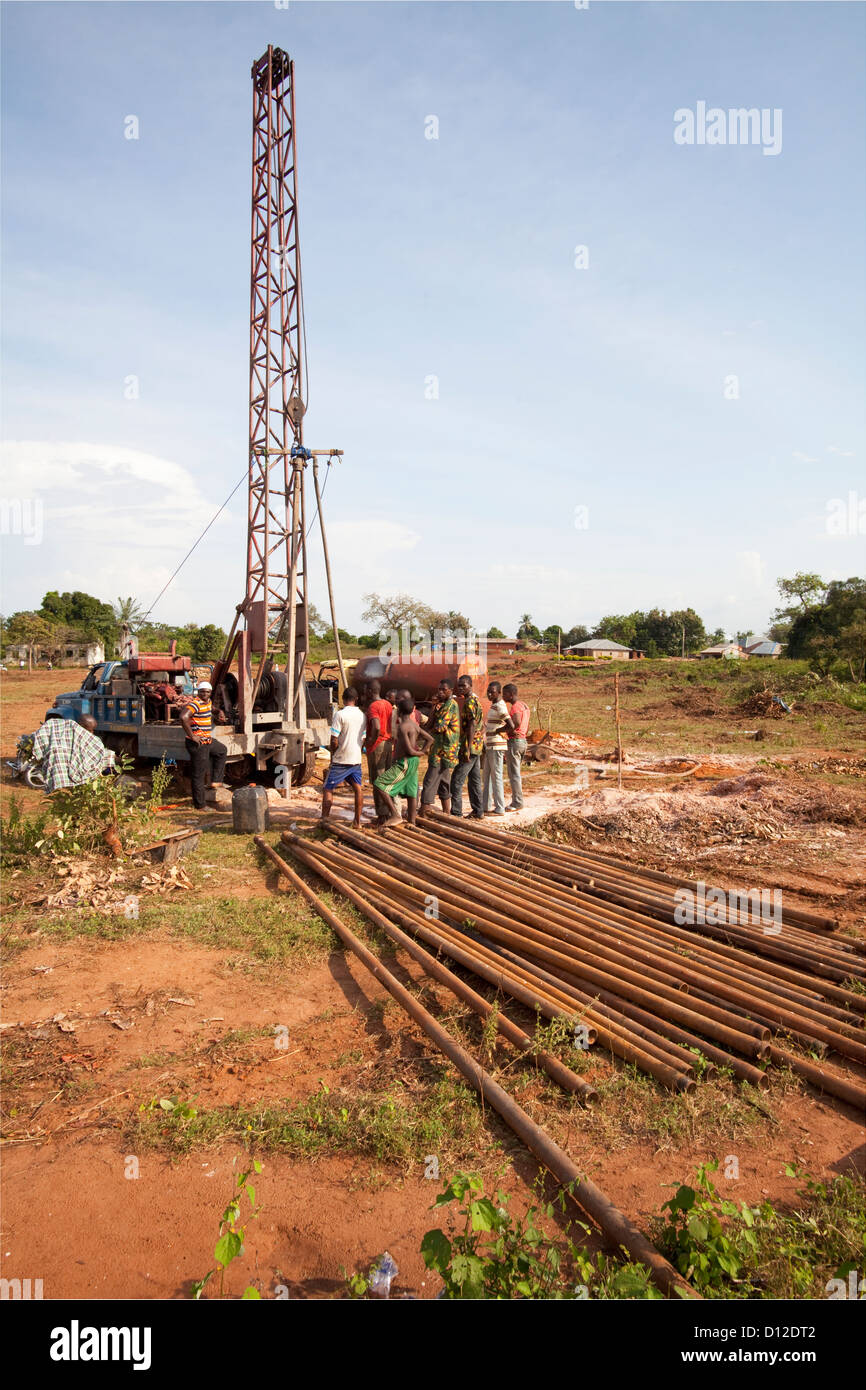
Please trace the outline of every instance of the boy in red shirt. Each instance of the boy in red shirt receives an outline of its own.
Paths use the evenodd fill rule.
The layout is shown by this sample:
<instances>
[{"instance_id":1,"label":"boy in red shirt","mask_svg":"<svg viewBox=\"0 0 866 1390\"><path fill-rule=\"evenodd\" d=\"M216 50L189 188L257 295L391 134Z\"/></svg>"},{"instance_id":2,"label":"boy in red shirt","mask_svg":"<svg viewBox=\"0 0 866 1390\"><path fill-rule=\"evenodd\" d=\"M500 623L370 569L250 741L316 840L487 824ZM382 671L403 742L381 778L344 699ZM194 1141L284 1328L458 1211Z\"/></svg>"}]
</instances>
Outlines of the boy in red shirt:
<instances>
[{"instance_id":1,"label":"boy in red shirt","mask_svg":"<svg viewBox=\"0 0 866 1390\"><path fill-rule=\"evenodd\" d=\"M368 773L373 792L377 821L381 827L389 817L389 807L381 792L376 786L376 779L391 766L392 754L391 724L393 712L393 705L381 695L381 686L379 680L371 680L366 687L367 704L366 711L367 720L365 750L367 755Z\"/></svg>"}]
</instances>

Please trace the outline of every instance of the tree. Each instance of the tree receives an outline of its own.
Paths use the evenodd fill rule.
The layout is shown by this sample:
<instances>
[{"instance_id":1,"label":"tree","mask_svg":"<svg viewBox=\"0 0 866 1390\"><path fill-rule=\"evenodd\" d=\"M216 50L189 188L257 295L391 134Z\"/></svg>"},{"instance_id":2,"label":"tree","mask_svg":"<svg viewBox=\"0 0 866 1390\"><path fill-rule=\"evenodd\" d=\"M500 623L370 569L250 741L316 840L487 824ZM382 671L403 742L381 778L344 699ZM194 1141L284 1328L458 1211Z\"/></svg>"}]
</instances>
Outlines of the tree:
<instances>
[{"instance_id":1,"label":"tree","mask_svg":"<svg viewBox=\"0 0 866 1390\"><path fill-rule=\"evenodd\" d=\"M706 634L702 620L692 608L668 612L655 608L646 612L636 611L627 615L610 615L601 619L592 636L619 642L625 646L645 651L649 657L682 655L683 645L687 651L697 651L705 644Z\"/></svg>"},{"instance_id":2,"label":"tree","mask_svg":"<svg viewBox=\"0 0 866 1390\"><path fill-rule=\"evenodd\" d=\"M425 604L405 593L399 593L391 596L374 593L364 594L365 606L362 615L364 621L377 624L377 633L393 630L398 630L405 625L414 626L423 623L429 611Z\"/></svg>"},{"instance_id":3,"label":"tree","mask_svg":"<svg viewBox=\"0 0 866 1390\"><path fill-rule=\"evenodd\" d=\"M697 652L707 645L707 636L703 621L693 608L673 611L670 616L676 627L674 650L668 654L673 655L682 655L683 628L685 631L685 650L686 654Z\"/></svg>"},{"instance_id":4,"label":"tree","mask_svg":"<svg viewBox=\"0 0 866 1390\"><path fill-rule=\"evenodd\" d=\"M631 648L641 646L636 639L636 632L637 628L636 619L643 615L637 614L629 615L610 615L602 618L596 626L592 634L593 637L615 641Z\"/></svg>"},{"instance_id":5,"label":"tree","mask_svg":"<svg viewBox=\"0 0 866 1390\"><path fill-rule=\"evenodd\" d=\"M113 607L115 618L118 625L118 632L116 642L116 649L121 658L126 658L133 650L130 638L137 631L144 619L145 614L137 601L131 595L126 598L118 597Z\"/></svg>"},{"instance_id":6,"label":"tree","mask_svg":"<svg viewBox=\"0 0 866 1390\"><path fill-rule=\"evenodd\" d=\"M556 625L550 625L543 630L542 635L542 639L545 645L549 647L556 647L561 640L562 630L560 626Z\"/></svg>"},{"instance_id":7,"label":"tree","mask_svg":"<svg viewBox=\"0 0 866 1390\"><path fill-rule=\"evenodd\" d=\"M726 642L726 635L723 629L719 627L707 636L706 646L711 646L720 644Z\"/></svg>"},{"instance_id":8,"label":"tree","mask_svg":"<svg viewBox=\"0 0 866 1390\"><path fill-rule=\"evenodd\" d=\"M562 648L565 649L569 647L574 646L588 639L590 635L588 627L579 624L574 626L562 634Z\"/></svg>"},{"instance_id":9,"label":"tree","mask_svg":"<svg viewBox=\"0 0 866 1390\"><path fill-rule=\"evenodd\" d=\"M107 650L112 650L117 637L118 625L114 610L110 604L105 603L82 591L66 592L49 591L43 598L40 615L50 623L64 623L85 639L98 638Z\"/></svg>"},{"instance_id":10,"label":"tree","mask_svg":"<svg viewBox=\"0 0 866 1390\"><path fill-rule=\"evenodd\" d=\"M496 627L489 628L486 635L488 639L500 639L505 640L506 634Z\"/></svg>"},{"instance_id":11,"label":"tree","mask_svg":"<svg viewBox=\"0 0 866 1390\"><path fill-rule=\"evenodd\" d=\"M7 646L26 647L28 654L28 665L32 669L36 647L53 651L55 644L55 635L54 628L41 614L31 611L22 611L12 614L5 626L5 641Z\"/></svg>"},{"instance_id":12,"label":"tree","mask_svg":"<svg viewBox=\"0 0 866 1390\"><path fill-rule=\"evenodd\" d=\"M804 612L822 601L828 587L818 574L808 572L798 572L790 579L781 578L777 580L777 587L782 597L788 600L788 605L777 610L775 616L780 618L790 615L796 616L796 612ZM798 600L796 606L791 603L792 599Z\"/></svg>"},{"instance_id":13,"label":"tree","mask_svg":"<svg viewBox=\"0 0 866 1390\"><path fill-rule=\"evenodd\" d=\"M129 596L125 598L118 597L113 606L114 617L118 625L128 627L131 632L136 631L145 617L144 611L134 597Z\"/></svg>"},{"instance_id":14,"label":"tree","mask_svg":"<svg viewBox=\"0 0 866 1390\"><path fill-rule=\"evenodd\" d=\"M524 641L541 641L541 633L537 626L533 624L530 613L525 613L521 618L517 631L517 639Z\"/></svg>"},{"instance_id":15,"label":"tree","mask_svg":"<svg viewBox=\"0 0 866 1390\"><path fill-rule=\"evenodd\" d=\"M451 609L448 613L425 608L416 620L417 626L431 633L439 633L453 636L470 630L469 620L462 614Z\"/></svg>"},{"instance_id":16,"label":"tree","mask_svg":"<svg viewBox=\"0 0 866 1390\"><path fill-rule=\"evenodd\" d=\"M827 674L836 666L847 672L853 681L863 681L866 665L866 580L854 577L844 581L832 581L820 590L821 600L804 607L793 617L787 637L787 655L794 658L804 658L812 662L822 674ZM790 592L783 589L780 581L780 592Z\"/></svg>"},{"instance_id":17,"label":"tree","mask_svg":"<svg viewBox=\"0 0 866 1390\"><path fill-rule=\"evenodd\" d=\"M773 639L787 644L794 623L817 609L823 601L828 586L819 575L811 572L798 572L791 578L778 578L777 587L781 597L785 602L775 610L772 634Z\"/></svg>"},{"instance_id":18,"label":"tree","mask_svg":"<svg viewBox=\"0 0 866 1390\"><path fill-rule=\"evenodd\" d=\"M227 635L222 629L212 624L207 624L200 627L190 626L187 630L188 636L185 641L181 638L178 643L184 654L189 655L194 663L220 660L226 644Z\"/></svg>"},{"instance_id":19,"label":"tree","mask_svg":"<svg viewBox=\"0 0 866 1390\"><path fill-rule=\"evenodd\" d=\"M308 628L311 635L317 637L324 637L328 631L332 634L332 628L330 628L314 604L308 602L307 609Z\"/></svg>"}]
</instances>

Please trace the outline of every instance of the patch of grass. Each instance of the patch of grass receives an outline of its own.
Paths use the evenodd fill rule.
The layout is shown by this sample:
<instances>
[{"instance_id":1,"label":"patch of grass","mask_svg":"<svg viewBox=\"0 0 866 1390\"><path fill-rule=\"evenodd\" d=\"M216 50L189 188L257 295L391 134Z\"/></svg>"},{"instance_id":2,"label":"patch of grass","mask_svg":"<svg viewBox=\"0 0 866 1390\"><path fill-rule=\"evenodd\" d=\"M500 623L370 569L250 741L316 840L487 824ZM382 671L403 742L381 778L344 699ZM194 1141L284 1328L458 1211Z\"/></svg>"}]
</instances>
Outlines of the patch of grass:
<instances>
[{"instance_id":1,"label":"patch of grass","mask_svg":"<svg viewBox=\"0 0 866 1390\"><path fill-rule=\"evenodd\" d=\"M866 1183L861 1176L842 1175L824 1183L791 1169L805 1181L795 1208L779 1215L777 1230L758 1228L759 1267L765 1291L763 1296L780 1299L828 1297L827 1282L834 1277L841 1277L847 1285L848 1270L857 1269L862 1287L866 1250Z\"/></svg>"},{"instance_id":2,"label":"patch of grass","mask_svg":"<svg viewBox=\"0 0 866 1390\"><path fill-rule=\"evenodd\" d=\"M421 1162L432 1153L445 1165L476 1155L484 1122L472 1090L443 1074L432 1084L413 1094L398 1084L379 1092L352 1092L344 1089L324 1090L301 1102L290 1101L198 1111L188 1119L181 1108L170 1111L143 1108L131 1120L123 1137L139 1149L160 1148L176 1155L231 1140L256 1151L275 1150L300 1158L339 1154L358 1155L401 1166Z\"/></svg>"},{"instance_id":3,"label":"patch of grass","mask_svg":"<svg viewBox=\"0 0 866 1390\"><path fill-rule=\"evenodd\" d=\"M138 919L126 919L121 915L106 915L85 911L67 911L62 914L39 917L38 934L64 941L83 936L101 940L122 940L159 931L215 948L240 950L257 960L275 964L310 964L323 960L341 945L332 931L304 900L294 895L248 899L224 897L196 901L185 894L169 901L141 899Z\"/></svg>"},{"instance_id":4,"label":"patch of grass","mask_svg":"<svg viewBox=\"0 0 866 1390\"><path fill-rule=\"evenodd\" d=\"M767 1200L754 1207L723 1197L709 1176L719 1165L714 1161L700 1165L691 1184L681 1184L663 1209L668 1215L656 1217L653 1235L659 1248L705 1297L728 1299L787 1299L826 1298L834 1289L829 1280L840 1280L834 1296L848 1297L847 1274L856 1270L861 1277L866 1235L866 1186L862 1178L844 1175L822 1183L788 1164L786 1174L804 1180L795 1205L787 1211L778 1210Z\"/></svg>"},{"instance_id":5,"label":"patch of grass","mask_svg":"<svg viewBox=\"0 0 866 1390\"><path fill-rule=\"evenodd\" d=\"M726 1142L751 1137L777 1124L774 1099L746 1083L740 1083L721 1072L711 1080L700 1080L692 1094L674 1094L661 1088L655 1080L631 1066L612 1068L594 1057L587 1068L574 1066L594 1085L600 1096L597 1105L581 1111L580 1128L610 1151L625 1149L636 1143L651 1143L657 1149L671 1151L688 1146L712 1147L720 1133L726 1135ZM565 1135L576 1101L556 1101L563 1093L551 1090L550 1097L557 1109L544 1123ZM800 1089L798 1079L773 1069L774 1092L784 1088Z\"/></svg>"},{"instance_id":6,"label":"patch of grass","mask_svg":"<svg viewBox=\"0 0 866 1390\"><path fill-rule=\"evenodd\" d=\"M761 746L743 735L745 730L760 727L766 745L791 751L800 746L863 746L862 723L856 716L866 705L866 686L819 679L804 661L699 661L658 660L584 665L562 662L545 653L533 653L505 664L493 663L491 676L518 680L522 696L537 714L532 722L564 732L577 732L613 743L615 734L612 707L613 675L620 675L623 744L671 754L700 752L754 753ZM747 718L736 708L751 694L766 687L794 704L794 714L778 720Z\"/></svg>"},{"instance_id":7,"label":"patch of grass","mask_svg":"<svg viewBox=\"0 0 866 1390\"><path fill-rule=\"evenodd\" d=\"M144 1054L128 1063L131 1068L146 1069L164 1067L169 1063L178 1061L182 1054L172 1052L167 1049L162 1049L152 1054Z\"/></svg>"}]
</instances>

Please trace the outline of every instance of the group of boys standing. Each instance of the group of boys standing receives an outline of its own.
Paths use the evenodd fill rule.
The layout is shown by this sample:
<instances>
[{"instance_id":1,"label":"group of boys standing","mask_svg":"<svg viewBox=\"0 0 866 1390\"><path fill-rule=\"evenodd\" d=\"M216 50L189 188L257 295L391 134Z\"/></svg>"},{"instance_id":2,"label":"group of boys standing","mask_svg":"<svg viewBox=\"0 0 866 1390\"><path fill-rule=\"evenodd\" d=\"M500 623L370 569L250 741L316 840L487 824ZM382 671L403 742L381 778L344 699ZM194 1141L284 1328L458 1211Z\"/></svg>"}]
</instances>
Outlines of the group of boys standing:
<instances>
[{"instance_id":1,"label":"group of boys standing","mask_svg":"<svg viewBox=\"0 0 866 1390\"><path fill-rule=\"evenodd\" d=\"M471 676L463 675L454 686L449 678L441 679L430 714L423 720L408 690L389 690L383 698L379 680L367 682L363 702L354 686L347 687L331 728L331 764L323 787L322 818L329 816L336 787L349 782L354 794L354 826L360 827L363 804L361 758L366 754L378 825L401 824L402 818L396 797L406 798L408 822L415 824L419 798L419 759L425 751L429 758L420 791L421 813L439 798L443 812L463 816L463 786L467 787L471 820L523 809L521 762L526 749L530 712L513 684L488 683L486 713L473 689ZM504 775L507 768L511 800L505 805Z\"/></svg>"}]
</instances>

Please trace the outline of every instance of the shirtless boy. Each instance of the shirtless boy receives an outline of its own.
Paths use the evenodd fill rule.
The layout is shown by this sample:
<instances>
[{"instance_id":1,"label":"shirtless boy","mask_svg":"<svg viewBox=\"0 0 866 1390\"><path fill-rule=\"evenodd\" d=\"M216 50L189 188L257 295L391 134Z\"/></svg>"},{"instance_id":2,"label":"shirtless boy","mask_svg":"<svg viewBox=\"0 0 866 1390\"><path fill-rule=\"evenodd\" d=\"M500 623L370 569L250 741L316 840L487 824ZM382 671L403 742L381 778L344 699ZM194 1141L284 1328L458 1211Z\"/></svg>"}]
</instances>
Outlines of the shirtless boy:
<instances>
[{"instance_id":1,"label":"shirtless boy","mask_svg":"<svg viewBox=\"0 0 866 1390\"><path fill-rule=\"evenodd\" d=\"M433 742L432 737L414 721L414 700L409 696L403 696L397 704L398 718L395 734L393 764L377 778L374 785L381 792L389 810L389 818L385 825L401 826L402 822L399 810L394 800L395 796L405 796L407 800L408 820L411 826L416 822L418 794L418 766L420 753Z\"/></svg>"}]
</instances>

